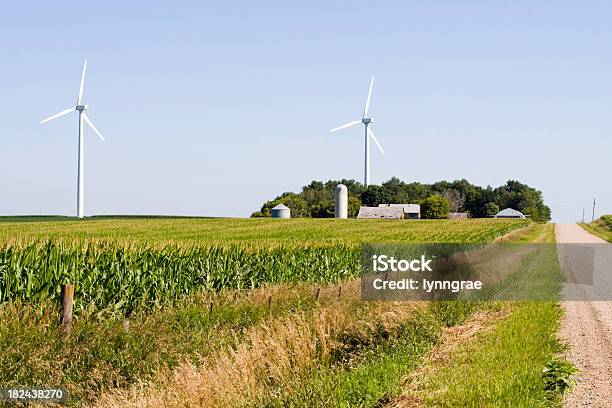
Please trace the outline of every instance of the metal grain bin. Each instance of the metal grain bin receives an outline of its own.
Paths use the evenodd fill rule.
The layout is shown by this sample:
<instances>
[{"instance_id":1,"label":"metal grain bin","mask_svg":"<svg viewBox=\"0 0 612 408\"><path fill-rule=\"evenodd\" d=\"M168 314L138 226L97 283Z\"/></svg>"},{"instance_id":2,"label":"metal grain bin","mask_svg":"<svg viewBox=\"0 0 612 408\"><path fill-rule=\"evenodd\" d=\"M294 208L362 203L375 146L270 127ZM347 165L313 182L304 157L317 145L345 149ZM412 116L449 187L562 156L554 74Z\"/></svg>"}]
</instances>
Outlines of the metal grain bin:
<instances>
[{"instance_id":1,"label":"metal grain bin","mask_svg":"<svg viewBox=\"0 0 612 408\"><path fill-rule=\"evenodd\" d=\"M274 218L281 218L286 219L291 218L290 211L290 209L286 206L282 204L278 204L278 205L272 208L271 211L271 217Z\"/></svg>"}]
</instances>

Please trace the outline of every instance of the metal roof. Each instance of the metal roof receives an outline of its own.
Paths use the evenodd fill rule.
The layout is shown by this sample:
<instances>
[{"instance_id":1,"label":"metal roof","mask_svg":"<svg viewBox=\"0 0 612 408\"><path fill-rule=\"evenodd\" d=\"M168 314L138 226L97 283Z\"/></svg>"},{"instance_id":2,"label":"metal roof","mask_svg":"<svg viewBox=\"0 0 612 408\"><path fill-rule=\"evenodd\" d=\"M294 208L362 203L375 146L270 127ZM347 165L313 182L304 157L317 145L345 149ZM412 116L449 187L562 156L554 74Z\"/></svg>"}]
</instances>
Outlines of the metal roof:
<instances>
[{"instance_id":1,"label":"metal roof","mask_svg":"<svg viewBox=\"0 0 612 408\"><path fill-rule=\"evenodd\" d=\"M524 217L526 216L519 211L511 208L507 208L498 212L495 216L496 217L505 217L522 218L526 218Z\"/></svg>"},{"instance_id":2,"label":"metal roof","mask_svg":"<svg viewBox=\"0 0 612 408\"><path fill-rule=\"evenodd\" d=\"M289 207L288 207L283 204L279 204L274 207L271 209L276 210L289 209Z\"/></svg>"},{"instance_id":3,"label":"metal roof","mask_svg":"<svg viewBox=\"0 0 612 408\"><path fill-rule=\"evenodd\" d=\"M358 214L357 218L383 219L404 219L404 214L402 207L361 207Z\"/></svg>"},{"instance_id":4,"label":"metal roof","mask_svg":"<svg viewBox=\"0 0 612 408\"><path fill-rule=\"evenodd\" d=\"M379 204L379 207L399 207L403 208L404 213L413 214L420 214L420 205L418 204L396 204L390 203L392 204Z\"/></svg>"}]
</instances>

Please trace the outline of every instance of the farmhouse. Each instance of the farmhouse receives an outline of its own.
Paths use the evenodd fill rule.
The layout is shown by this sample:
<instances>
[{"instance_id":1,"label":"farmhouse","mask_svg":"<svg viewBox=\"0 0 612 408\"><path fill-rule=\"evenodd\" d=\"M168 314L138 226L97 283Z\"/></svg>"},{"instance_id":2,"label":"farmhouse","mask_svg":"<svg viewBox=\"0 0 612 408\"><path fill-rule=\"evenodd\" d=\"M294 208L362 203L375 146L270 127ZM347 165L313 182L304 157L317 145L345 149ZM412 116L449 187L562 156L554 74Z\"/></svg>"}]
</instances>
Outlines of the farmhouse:
<instances>
[{"instance_id":1,"label":"farmhouse","mask_svg":"<svg viewBox=\"0 0 612 408\"><path fill-rule=\"evenodd\" d=\"M494 217L495 218L513 218L524 219L527 217L519 211L511 208L507 208L498 212Z\"/></svg>"},{"instance_id":2,"label":"farmhouse","mask_svg":"<svg viewBox=\"0 0 612 408\"><path fill-rule=\"evenodd\" d=\"M402 207L361 207L357 216L358 219L404 219L404 212Z\"/></svg>"},{"instance_id":3,"label":"farmhouse","mask_svg":"<svg viewBox=\"0 0 612 408\"><path fill-rule=\"evenodd\" d=\"M379 204L379 208L402 208L404 213L404 218L411 219L420 219L420 204Z\"/></svg>"}]
</instances>

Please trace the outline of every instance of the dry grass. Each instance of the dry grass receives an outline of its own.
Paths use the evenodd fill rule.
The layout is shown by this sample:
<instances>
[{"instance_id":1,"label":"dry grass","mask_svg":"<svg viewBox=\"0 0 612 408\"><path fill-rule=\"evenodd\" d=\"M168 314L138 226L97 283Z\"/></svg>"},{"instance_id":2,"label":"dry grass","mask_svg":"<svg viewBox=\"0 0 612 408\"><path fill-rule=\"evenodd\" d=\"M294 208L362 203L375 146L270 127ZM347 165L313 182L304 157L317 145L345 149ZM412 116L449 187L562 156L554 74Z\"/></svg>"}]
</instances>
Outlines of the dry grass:
<instances>
[{"instance_id":1,"label":"dry grass","mask_svg":"<svg viewBox=\"0 0 612 408\"><path fill-rule=\"evenodd\" d=\"M332 351L344 347L336 340L339 334L349 333L362 337L373 336L377 327L383 326L391 330L414 314L415 308L424 307L424 303L417 304L401 303L365 303L358 300L359 280L343 286L341 299L313 311L302 312L265 322L250 329L243 338L211 357L203 360L200 368L187 362L171 372L161 372L155 384L142 383L128 390L115 390L102 396L94 406L101 408L122 406L129 407L218 407L255 405L259 402L271 398L279 385L285 387L317 364L328 364ZM337 288L330 287L320 296L337 298Z\"/></svg>"}]
</instances>

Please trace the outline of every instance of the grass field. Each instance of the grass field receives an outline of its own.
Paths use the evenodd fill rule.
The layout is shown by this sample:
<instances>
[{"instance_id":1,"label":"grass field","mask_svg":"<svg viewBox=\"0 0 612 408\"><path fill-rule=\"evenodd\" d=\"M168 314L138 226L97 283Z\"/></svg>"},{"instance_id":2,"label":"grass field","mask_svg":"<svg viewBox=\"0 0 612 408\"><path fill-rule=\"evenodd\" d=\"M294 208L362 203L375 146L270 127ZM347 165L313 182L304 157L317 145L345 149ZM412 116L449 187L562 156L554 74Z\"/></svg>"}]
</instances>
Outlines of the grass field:
<instances>
[{"instance_id":1,"label":"grass field","mask_svg":"<svg viewBox=\"0 0 612 408\"><path fill-rule=\"evenodd\" d=\"M0 254L0 288L5 295L0 318L0 385L63 385L69 390L69 406L94 405L101 407L134 406L385 406L402 392L404 378L423 363L423 356L439 345L445 327L463 323L475 311L492 307L476 303L361 302L358 278L359 244L363 242L489 242L501 235L528 225L528 221L474 220L461 221L275 220L188 219L104 219L79 221L1 222L0 235L5 244ZM511 376L524 374L524 386L537 391L531 401L541 400L545 383L536 374L553 349L533 339L533 347L500 361L508 344L496 342L498 334L491 341L480 340L472 353L482 352L483 364L476 364L465 385L487 390L491 402L504 396L499 392L508 384L501 370L491 389L477 375L491 368L485 361L498 361ZM527 305L525 314L513 314L517 326L508 325L503 335L520 351L519 342L552 330L558 316ZM77 284L76 310L80 312L68 333L58 323L57 286L68 280ZM506 236L511 242L545 241L551 227L533 224L529 228ZM552 318L530 326L524 320L535 313ZM512 328L525 326L519 333ZM551 400L541 401L547 407Z\"/></svg>"},{"instance_id":2,"label":"grass field","mask_svg":"<svg viewBox=\"0 0 612 408\"><path fill-rule=\"evenodd\" d=\"M604 215L596 220L590 223L586 224L580 224L584 229L593 234L596 235L609 242L612 242L612 215Z\"/></svg>"}]
</instances>

